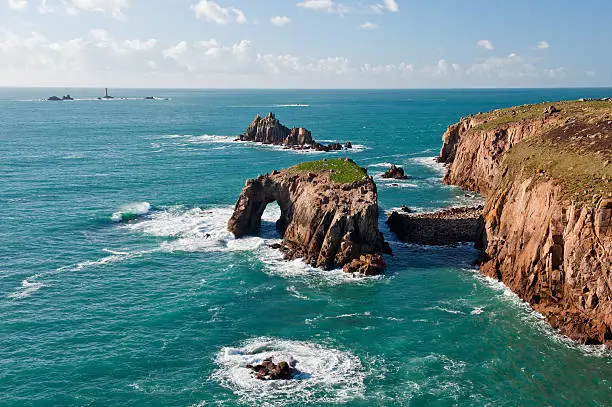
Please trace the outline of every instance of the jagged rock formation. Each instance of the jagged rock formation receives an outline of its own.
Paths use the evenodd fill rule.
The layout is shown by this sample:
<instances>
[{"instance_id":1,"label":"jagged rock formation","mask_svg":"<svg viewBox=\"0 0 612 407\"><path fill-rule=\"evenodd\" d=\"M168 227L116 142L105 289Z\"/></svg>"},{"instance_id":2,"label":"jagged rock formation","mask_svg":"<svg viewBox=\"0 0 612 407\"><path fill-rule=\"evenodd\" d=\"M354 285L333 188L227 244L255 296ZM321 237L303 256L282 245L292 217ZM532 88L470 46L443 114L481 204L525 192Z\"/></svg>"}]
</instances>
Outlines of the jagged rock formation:
<instances>
[{"instance_id":1,"label":"jagged rock formation","mask_svg":"<svg viewBox=\"0 0 612 407\"><path fill-rule=\"evenodd\" d=\"M406 212L402 213L394 212L389 215L387 223L391 231L397 235L402 241L413 244L432 245L447 245L468 242L475 242L479 239L482 227L482 207L461 207L447 209L430 213L414 213Z\"/></svg>"},{"instance_id":2,"label":"jagged rock formation","mask_svg":"<svg viewBox=\"0 0 612 407\"><path fill-rule=\"evenodd\" d=\"M236 140L242 141L259 142L266 144L280 145L287 148L300 150L335 151L352 148L352 144L348 142L344 145L337 143L332 143L325 145L316 142L312 137L311 132L304 128L289 128L281 124L274 114L270 112L265 118L257 115L244 134L240 135Z\"/></svg>"},{"instance_id":3,"label":"jagged rock formation","mask_svg":"<svg viewBox=\"0 0 612 407\"><path fill-rule=\"evenodd\" d=\"M547 105L524 106L471 116L450 127L444 136L444 143L439 160L449 165L443 181L485 194L484 225L478 244L483 251L481 272L503 282L541 314L563 334L587 344L612 343L612 175L612 105L609 101L557 102L554 107Z\"/></svg>"},{"instance_id":4,"label":"jagged rock formation","mask_svg":"<svg viewBox=\"0 0 612 407\"><path fill-rule=\"evenodd\" d=\"M298 373L295 367L298 361L292 360L290 363L282 361L276 364L270 359L264 359L261 364L255 365L248 364L244 367L253 371L254 377L259 380L267 381L272 380L291 380Z\"/></svg>"},{"instance_id":5,"label":"jagged rock formation","mask_svg":"<svg viewBox=\"0 0 612 407\"><path fill-rule=\"evenodd\" d=\"M394 165L392 165L389 170L385 172L382 176L382 178L389 179L394 179L403 180L408 178L405 174L404 170L402 167L398 167Z\"/></svg>"},{"instance_id":6,"label":"jagged rock formation","mask_svg":"<svg viewBox=\"0 0 612 407\"><path fill-rule=\"evenodd\" d=\"M389 250L378 228L378 210L376 185L363 169L349 159L306 163L247 181L236 205L234 213L228 224L228 228L237 238L257 232L266 205L277 200L281 210L281 216L276 225L283 235L283 242L280 247L287 259L303 258L306 263L325 269L342 268L347 272L357 272L368 275L381 273L385 267L381 252Z\"/></svg>"}]
</instances>

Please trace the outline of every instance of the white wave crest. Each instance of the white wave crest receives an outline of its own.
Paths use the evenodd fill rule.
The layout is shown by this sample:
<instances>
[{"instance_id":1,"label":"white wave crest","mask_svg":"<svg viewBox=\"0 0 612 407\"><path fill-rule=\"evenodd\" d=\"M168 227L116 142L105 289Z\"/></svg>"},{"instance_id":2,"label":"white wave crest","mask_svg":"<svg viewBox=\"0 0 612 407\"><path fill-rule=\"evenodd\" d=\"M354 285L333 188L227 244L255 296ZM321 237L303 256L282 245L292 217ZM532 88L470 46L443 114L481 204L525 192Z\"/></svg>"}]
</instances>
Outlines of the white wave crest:
<instances>
[{"instance_id":1,"label":"white wave crest","mask_svg":"<svg viewBox=\"0 0 612 407\"><path fill-rule=\"evenodd\" d=\"M415 157L407 160L409 162L421 166L426 167L436 173L442 176L446 173L446 168L444 164L437 161L437 157Z\"/></svg>"},{"instance_id":2,"label":"white wave crest","mask_svg":"<svg viewBox=\"0 0 612 407\"><path fill-rule=\"evenodd\" d=\"M306 104L277 104L272 107L310 107L310 105Z\"/></svg>"},{"instance_id":3,"label":"white wave crest","mask_svg":"<svg viewBox=\"0 0 612 407\"><path fill-rule=\"evenodd\" d=\"M381 162L383 163L378 163L369 165L368 167L381 168L389 168L394 164L387 162Z\"/></svg>"},{"instance_id":4,"label":"white wave crest","mask_svg":"<svg viewBox=\"0 0 612 407\"><path fill-rule=\"evenodd\" d=\"M8 295L8 298L15 299L20 299L28 297L37 291L45 285L39 282L31 282L27 280L29 279L24 279L21 283L20 288L14 292ZM30 278L31 280L37 276L34 276Z\"/></svg>"},{"instance_id":5,"label":"white wave crest","mask_svg":"<svg viewBox=\"0 0 612 407\"><path fill-rule=\"evenodd\" d=\"M137 203L132 203L121 206L118 211L112 214L111 219L112 221L117 223L131 220L149 213L151 209L151 205L147 202L141 202Z\"/></svg>"},{"instance_id":6,"label":"white wave crest","mask_svg":"<svg viewBox=\"0 0 612 407\"><path fill-rule=\"evenodd\" d=\"M225 347L218 354L216 360L220 368L213 373L212 378L239 396L242 402L251 405L294 405L302 403L343 403L362 396L365 389L364 382L365 374L360 360L355 355L332 348L327 348L315 343L286 340L265 337L249 340L237 348ZM258 363L269 357L276 363L283 361L295 361L295 368L300 372L294 380L264 381L255 379L245 365Z\"/></svg>"}]
</instances>

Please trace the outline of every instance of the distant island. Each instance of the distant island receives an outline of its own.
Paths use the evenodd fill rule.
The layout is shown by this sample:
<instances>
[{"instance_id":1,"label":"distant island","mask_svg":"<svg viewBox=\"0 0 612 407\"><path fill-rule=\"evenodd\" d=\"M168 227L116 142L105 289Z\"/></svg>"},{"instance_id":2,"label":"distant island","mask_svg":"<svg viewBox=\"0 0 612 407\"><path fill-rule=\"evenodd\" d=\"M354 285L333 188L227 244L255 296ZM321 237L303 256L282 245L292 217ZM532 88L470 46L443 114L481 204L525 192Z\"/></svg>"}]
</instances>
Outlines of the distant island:
<instances>
[{"instance_id":1,"label":"distant island","mask_svg":"<svg viewBox=\"0 0 612 407\"><path fill-rule=\"evenodd\" d=\"M238 136L235 141L259 142L265 144L277 145L282 146L288 149L301 150L313 150L326 152L344 150L352 148L352 143L348 142L341 144L337 142L330 143L325 145L317 142L313 139L310 131L304 128L289 128L281 124L274 114L271 112L264 118L257 115L244 134Z\"/></svg>"},{"instance_id":2,"label":"distant island","mask_svg":"<svg viewBox=\"0 0 612 407\"><path fill-rule=\"evenodd\" d=\"M114 100L116 99L121 100L125 100L127 99L132 100L136 99L145 100L164 100L166 101L170 99L166 98L160 98L152 96L147 96L143 98L116 98L109 94L108 88L105 88L105 95L101 97L97 97L96 99L101 101L102 100ZM69 93L61 98L55 95L45 99L47 101L71 101L75 100ZM83 99L86 100L93 100L91 99Z\"/></svg>"}]
</instances>

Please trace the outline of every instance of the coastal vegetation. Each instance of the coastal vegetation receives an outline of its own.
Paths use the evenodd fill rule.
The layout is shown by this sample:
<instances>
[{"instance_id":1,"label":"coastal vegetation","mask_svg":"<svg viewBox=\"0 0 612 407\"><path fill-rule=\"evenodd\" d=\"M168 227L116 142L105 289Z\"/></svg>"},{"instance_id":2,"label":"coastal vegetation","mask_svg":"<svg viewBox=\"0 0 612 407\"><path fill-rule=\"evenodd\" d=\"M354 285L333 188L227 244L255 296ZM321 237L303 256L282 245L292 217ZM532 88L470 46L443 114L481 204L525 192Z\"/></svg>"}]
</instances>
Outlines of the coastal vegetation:
<instances>
[{"instance_id":1,"label":"coastal vegetation","mask_svg":"<svg viewBox=\"0 0 612 407\"><path fill-rule=\"evenodd\" d=\"M295 173L308 172L319 173L323 172L327 173L331 181L337 183L351 183L362 180L367 176L367 172L364 168L360 167L352 160L337 158L339 159L325 159L316 161L300 163L288 169L289 172Z\"/></svg>"}]
</instances>

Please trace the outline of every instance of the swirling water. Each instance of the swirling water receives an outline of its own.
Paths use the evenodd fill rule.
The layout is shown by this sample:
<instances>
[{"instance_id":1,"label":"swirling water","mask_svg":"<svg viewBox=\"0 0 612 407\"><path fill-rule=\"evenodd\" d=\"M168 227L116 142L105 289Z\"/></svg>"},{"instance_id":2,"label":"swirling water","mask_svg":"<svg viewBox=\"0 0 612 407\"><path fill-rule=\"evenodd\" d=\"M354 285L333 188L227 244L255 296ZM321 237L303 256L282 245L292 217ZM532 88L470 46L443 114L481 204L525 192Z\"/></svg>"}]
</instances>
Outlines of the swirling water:
<instances>
[{"instance_id":1,"label":"swirling water","mask_svg":"<svg viewBox=\"0 0 612 407\"><path fill-rule=\"evenodd\" d=\"M471 266L476 252L469 246L438 248L403 245L382 227L395 252L381 278L355 279L338 272L318 272L297 261L285 262L266 244L278 238L273 226L279 208L269 205L260 235L236 241L224 227L246 178L324 155L232 142L257 113L275 112L282 122L309 128L318 140L350 140L359 148L335 155L351 157L376 176L390 163L403 165L411 179L397 182L377 179L383 212L404 204L421 210L475 202L457 188L440 185L441 169L433 162L445 127L470 113L531 102L569 98L610 96L609 89L524 90L298 91L123 90L115 92L130 99L98 102L95 90L71 90L80 100L56 103L39 101L54 91L42 89L4 89L0 91L0 221L0 404L5 406L96 405L202 406L267 405L429 406L608 405L612 399L612 357L606 350L578 346L554 334L536 314L498 283L482 278ZM270 356L296 358L304 379L294 383L256 383L245 374L244 363ZM137 100L152 94L169 100Z\"/></svg>"}]
</instances>

